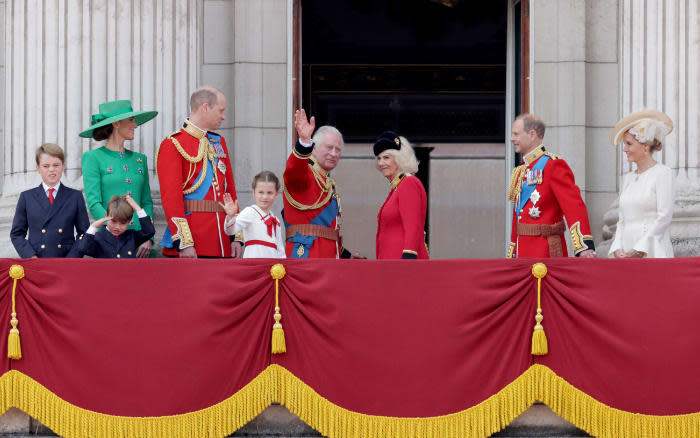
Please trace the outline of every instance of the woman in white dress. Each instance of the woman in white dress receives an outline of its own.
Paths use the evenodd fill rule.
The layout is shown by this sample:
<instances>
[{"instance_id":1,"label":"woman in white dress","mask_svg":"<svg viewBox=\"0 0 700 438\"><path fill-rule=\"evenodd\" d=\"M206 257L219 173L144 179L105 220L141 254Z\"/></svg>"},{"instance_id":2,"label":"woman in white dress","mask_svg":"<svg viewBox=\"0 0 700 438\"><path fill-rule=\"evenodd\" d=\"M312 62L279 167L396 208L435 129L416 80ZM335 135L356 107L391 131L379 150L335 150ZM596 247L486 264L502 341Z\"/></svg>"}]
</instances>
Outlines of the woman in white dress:
<instances>
[{"instance_id":1,"label":"woman in white dress","mask_svg":"<svg viewBox=\"0 0 700 438\"><path fill-rule=\"evenodd\" d=\"M674 201L673 172L670 168L654 160L653 153L662 149L664 137L674 128L670 118L662 112L649 110L630 114L616 124L611 142L616 145L622 142L624 151L629 162L635 163L636 169L624 176L619 201L619 216L615 236L609 252L609 256L619 258L639 257L658 258L673 258L673 250L668 229L672 219Z\"/></svg>"},{"instance_id":2,"label":"woman in white dress","mask_svg":"<svg viewBox=\"0 0 700 438\"><path fill-rule=\"evenodd\" d=\"M281 221L270 211L279 192L280 186L279 180L273 172L263 171L255 176L252 185L253 193L256 204L245 208L237 215L238 207L229 194L224 194L224 203L220 203L227 213L224 229L229 236L242 232L245 243L243 258L286 258L285 245Z\"/></svg>"}]
</instances>

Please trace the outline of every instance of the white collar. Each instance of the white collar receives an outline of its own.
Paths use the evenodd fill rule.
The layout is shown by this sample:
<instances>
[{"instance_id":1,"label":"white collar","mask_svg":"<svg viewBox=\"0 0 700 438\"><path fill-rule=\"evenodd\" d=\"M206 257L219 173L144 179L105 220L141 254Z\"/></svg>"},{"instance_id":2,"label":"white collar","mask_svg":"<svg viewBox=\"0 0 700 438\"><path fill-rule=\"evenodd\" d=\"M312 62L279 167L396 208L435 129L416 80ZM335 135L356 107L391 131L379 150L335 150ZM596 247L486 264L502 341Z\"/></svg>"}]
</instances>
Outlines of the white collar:
<instances>
[{"instance_id":1,"label":"white collar","mask_svg":"<svg viewBox=\"0 0 700 438\"><path fill-rule=\"evenodd\" d=\"M57 193L60 187L61 183L60 181L54 186L53 187L49 186L44 182L42 180L42 186L44 190L48 197L48 192L50 188L54 188L55 189L55 193Z\"/></svg>"},{"instance_id":2,"label":"white collar","mask_svg":"<svg viewBox=\"0 0 700 438\"><path fill-rule=\"evenodd\" d=\"M272 216L271 210L269 213L265 213L262 209L255 204L253 204L252 207L256 210L263 220L267 218L268 216Z\"/></svg>"}]
</instances>

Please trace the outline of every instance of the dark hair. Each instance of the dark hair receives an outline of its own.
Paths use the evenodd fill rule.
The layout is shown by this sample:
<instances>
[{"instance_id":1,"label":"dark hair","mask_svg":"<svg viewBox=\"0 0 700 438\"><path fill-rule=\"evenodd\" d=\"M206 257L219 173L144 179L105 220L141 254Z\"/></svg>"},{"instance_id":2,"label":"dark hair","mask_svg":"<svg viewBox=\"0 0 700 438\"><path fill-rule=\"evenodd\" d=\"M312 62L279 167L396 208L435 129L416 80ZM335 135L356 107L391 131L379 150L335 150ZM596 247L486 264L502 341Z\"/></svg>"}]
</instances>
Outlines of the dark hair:
<instances>
[{"instance_id":1,"label":"dark hair","mask_svg":"<svg viewBox=\"0 0 700 438\"><path fill-rule=\"evenodd\" d=\"M107 207L107 214L112 217L112 220L122 223L129 223L132 219L134 211L133 209L126 200L126 195L115 195L110 198Z\"/></svg>"},{"instance_id":2,"label":"dark hair","mask_svg":"<svg viewBox=\"0 0 700 438\"><path fill-rule=\"evenodd\" d=\"M104 126L94 129L91 137L95 140L100 141L108 139L111 135L113 131L113 124L109 124Z\"/></svg>"},{"instance_id":3,"label":"dark hair","mask_svg":"<svg viewBox=\"0 0 700 438\"><path fill-rule=\"evenodd\" d=\"M41 155L44 154L60 159L62 163L65 163L65 158L64 153L61 147L56 144L50 143L46 143L37 148L35 155L36 164L39 165Z\"/></svg>"},{"instance_id":4,"label":"dark hair","mask_svg":"<svg viewBox=\"0 0 700 438\"><path fill-rule=\"evenodd\" d=\"M278 177L273 172L269 171L263 171L254 176L252 184L252 189L254 190L259 182L273 182L278 192L280 188L280 183Z\"/></svg>"},{"instance_id":5,"label":"dark hair","mask_svg":"<svg viewBox=\"0 0 700 438\"><path fill-rule=\"evenodd\" d=\"M522 120L525 132L528 132L535 129L537 135L540 139L544 138L546 128L545 124L537 115L529 113L523 113L516 118L516 120Z\"/></svg>"}]
</instances>

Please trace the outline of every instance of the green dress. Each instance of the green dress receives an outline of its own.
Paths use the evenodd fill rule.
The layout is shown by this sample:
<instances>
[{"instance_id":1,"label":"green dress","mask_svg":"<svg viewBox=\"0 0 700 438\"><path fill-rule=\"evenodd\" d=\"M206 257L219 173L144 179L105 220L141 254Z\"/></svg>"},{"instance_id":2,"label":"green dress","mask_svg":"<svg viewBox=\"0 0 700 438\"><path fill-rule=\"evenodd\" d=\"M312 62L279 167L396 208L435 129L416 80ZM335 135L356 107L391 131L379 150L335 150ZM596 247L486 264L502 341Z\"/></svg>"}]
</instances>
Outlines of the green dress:
<instances>
[{"instance_id":1,"label":"green dress","mask_svg":"<svg viewBox=\"0 0 700 438\"><path fill-rule=\"evenodd\" d=\"M147 159L145 155L128 150L122 152L112 151L104 146L94 150L86 151L82 157L82 170L85 194L89 211L94 219L104 217L109 199L114 195L120 195L129 194L146 212L153 220L153 203L150 190ZM128 228L138 230L140 229L140 223L135 212L131 223Z\"/></svg>"}]
</instances>

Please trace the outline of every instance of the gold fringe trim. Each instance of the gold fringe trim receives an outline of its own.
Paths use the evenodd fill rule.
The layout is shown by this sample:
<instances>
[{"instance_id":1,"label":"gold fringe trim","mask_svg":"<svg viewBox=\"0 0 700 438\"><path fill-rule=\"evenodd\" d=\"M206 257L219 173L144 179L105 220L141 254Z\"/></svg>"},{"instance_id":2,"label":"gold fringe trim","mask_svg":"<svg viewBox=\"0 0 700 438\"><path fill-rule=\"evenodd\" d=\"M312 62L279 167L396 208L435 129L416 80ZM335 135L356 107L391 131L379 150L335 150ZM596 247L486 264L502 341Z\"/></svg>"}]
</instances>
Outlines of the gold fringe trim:
<instances>
[{"instance_id":1,"label":"gold fringe trim","mask_svg":"<svg viewBox=\"0 0 700 438\"><path fill-rule=\"evenodd\" d=\"M666 416L643 415L619 410L606 405L577 389L544 365L535 364L503 389L477 405L459 412L442 416L419 418L404 418L368 415L350 411L331 403L290 372L279 365L271 365L246 386L229 398L211 407L190 413L164 417L124 417L101 414L77 407L59 398L33 379L15 370L0 376L0 415L11 407L16 407L36 418L61 436L81 438L146 437L162 438L177 437L223 437L242 427L274 401L282 404L308 424L329 438L443 438L488 437L509 424L536 401L543 401L557 414L592 435L602 438L617 438L623 436L643 438L664 438L671 437L700 438L700 413Z\"/></svg>"},{"instance_id":2,"label":"gold fringe trim","mask_svg":"<svg viewBox=\"0 0 700 438\"><path fill-rule=\"evenodd\" d=\"M438 438L489 437L509 424L536 401L542 401L560 416L592 435L601 438L617 438L625 436L640 438L666 438L671 437L700 438L700 413L668 416L643 415L619 410L605 405L579 390L544 365L535 364L503 389L479 404L460 412L442 416L421 418L402 418L367 415L349 411L331 403L283 367L272 365L267 369L277 374L278 390L275 399L324 435L333 438L396 438L415 437Z\"/></svg>"},{"instance_id":3,"label":"gold fringe trim","mask_svg":"<svg viewBox=\"0 0 700 438\"><path fill-rule=\"evenodd\" d=\"M275 386L271 379L273 375L265 370L240 390L225 400L208 408L184 414L159 417L128 417L103 414L80 408L60 398L35 380L16 370L11 370L0 377L0 415L11 407L15 407L34 417L60 436L74 438L161 438L224 437L241 428L259 414L273 402L270 389Z\"/></svg>"}]
</instances>

